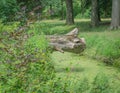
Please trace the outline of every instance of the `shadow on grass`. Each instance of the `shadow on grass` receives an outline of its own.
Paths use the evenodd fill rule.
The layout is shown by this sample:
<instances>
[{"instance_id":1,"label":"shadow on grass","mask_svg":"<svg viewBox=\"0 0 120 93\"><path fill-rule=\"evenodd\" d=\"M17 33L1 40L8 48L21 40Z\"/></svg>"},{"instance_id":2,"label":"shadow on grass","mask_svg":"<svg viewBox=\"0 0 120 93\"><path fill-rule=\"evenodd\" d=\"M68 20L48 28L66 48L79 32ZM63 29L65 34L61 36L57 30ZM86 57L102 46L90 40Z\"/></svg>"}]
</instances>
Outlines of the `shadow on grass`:
<instances>
[{"instance_id":1,"label":"shadow on grass","mask_svg":"<svg viewBox=\"0 0 120 93\"><path fill-rule=\"evenodd\" d=\"M73 68L57 68L56 71L58 73L65 72L63 73L70 72L83 72L85 69L81 67L82 68L78 67L80 68L76 67L71 67Z\"/></svg>"},{"instance_id":2,"label":"shadow on grass","mask_svg":"<svg viewBox=\"0 0 120 93\"><path fill-rule=\"evenodd\" d=\"M107 21L101 21L99 26L95 27L92 27L90 23L90 21L77 21L75 24L75 25L79 30L81 32L103 32L107 30L108 30L108 29L110 26L110 21L109 20Z\"/></svg>"}]
</instances>

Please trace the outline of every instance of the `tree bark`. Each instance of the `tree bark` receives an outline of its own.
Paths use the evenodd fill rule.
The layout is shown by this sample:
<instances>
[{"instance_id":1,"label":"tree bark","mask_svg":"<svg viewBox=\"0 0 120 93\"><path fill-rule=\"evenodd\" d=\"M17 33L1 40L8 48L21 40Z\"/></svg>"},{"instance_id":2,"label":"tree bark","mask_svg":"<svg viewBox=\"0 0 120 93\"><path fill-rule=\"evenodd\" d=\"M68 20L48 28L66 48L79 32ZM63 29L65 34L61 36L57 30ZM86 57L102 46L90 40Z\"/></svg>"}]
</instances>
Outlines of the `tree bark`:
<instances>
[{"instance_id":1,"label":"tree bark","mask_svg":"<svg viewBox=\"0 0 120 93\"><path fill-rule=\"evenodd\" d=\"M64 9L63 5L64 1L62 0L61 1L61 20L64 20Z\"/></svg>"},{"instance_id":2,"label":"tree bark","mask_svg":"<svg viewBox=\"0 0 120 93\"><path fill-rule=\"evenodd\" d=\"M73 9L73 1L71 0L66 0L66 23L67 25L71 25L74 24Z\"/></svg>"},{"instance_id":3,"label":"tree bark","mask_svg":"<svg viewBox=\"0 0 120 93\"><path fill-rule=\"evenodd\" d=\"M56 50L61 52L64 53L64 51L72 52L77 53L81 53L83 50L84 52L84 50L86 46L85 39L83 38L79 38L77 37L78 33L78 29L76 28L74 29L70 32L64 35L51 35L49 36L48 34L47 38L49 42L50 48L51 46L53 50Z\"/></svg>"},{"instance_id":4,"label":"tree bark","mask_svg":"<svg viewBox=\"0 0 120 93\"><path fill-rule=\"evenodd\" d=\"M92 1L92 5L91 18L91 25L94 27L99 25L99 21L98 10L98 0L90 0Z\"/></svg>"},{"instance_id":5,"label":"tree bark","mask_svg":"<svg viewBox=\"0 0 120 93\"><path fill-rule=\"evenodd\" d=\"M98 18L99 22L101 22L101 18L100 11L100 0L98 0Z\"/></svg>"},{"instance_id":6,"label":"tree bark","mask_svg":"<svg viewBox=\"0 0 120 93\"><path fill-rule=\"evenodd\" d=\"M120 0L112 0L112 16L111 25L111 29L116 29L120 28Z\"/></svg>"},{"instance_id":7,"label":"tree bark","mask_svg":"<svg viewBox=\"0 0 120 93\"><path fill-rule=\"evenodd\" d=\"M50 18L53 19L53 8L51 3L50 5L50 9L49 10L50 14Z\"/></svg>"}]
</instances>

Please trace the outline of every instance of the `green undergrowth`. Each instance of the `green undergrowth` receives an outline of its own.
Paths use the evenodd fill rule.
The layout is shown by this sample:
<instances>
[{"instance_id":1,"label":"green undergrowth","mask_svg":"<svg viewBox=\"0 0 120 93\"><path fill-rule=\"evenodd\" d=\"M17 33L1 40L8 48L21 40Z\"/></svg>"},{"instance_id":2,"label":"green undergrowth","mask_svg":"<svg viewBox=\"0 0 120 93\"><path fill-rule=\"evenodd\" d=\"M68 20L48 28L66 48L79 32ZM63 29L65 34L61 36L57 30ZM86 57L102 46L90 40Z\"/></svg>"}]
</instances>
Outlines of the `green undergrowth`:
<instances>
[{"instance_id":1,"label":"green undergrowth","mask_svg":"<svg viewBox=\"0 0 120 93\"><path fill-rule=\"evenodd\" d=\"M97 59L100 59L107 63L107 64L116 65L116 61L118 65L119 59L118 62L116 60L120 58L120 35L119 33L120 31L113 31L115 32L111 31L106 31L104 32L96 32L92 33L90 32L82 34L82 36L86 39L87 49L86 48L85 52L87 55Z\"/></svg>"},{"instance_id":2,"label":"green undergrowth","mask_svg":"<svg viewBox=\"0 0 120 93\"><path fill-rule=\"evenodd\" d=\"M13 31L9 31L9 30L1 32L0 37L0 93L45 93L44 85L53 79L55 75L54 71L54 67L51 60L49 50L47 49L48 47L48 45L44 35L30 34L26 32L28 31L14 31L14 28Z\"/></svg>"},{"instance_id":3,"label":"green undergrowth","mask_svg":"<svg viewBox=\"0 0 120 93\"><path fill-rule=\"evenodd\" d=\"M1 22L3 21L0 21L0 33L3 32L7 32L5 31L11 32L17 28L19 24L19 22L17 22L9 23L5 25Z\"/></svg>"},{"instance_id":4,"label":"green undergrowth","mask_svg":"<svg viewBox=\"0 0 120 93\"><path fill-rule=\"evenodd\" d=\"M74 77L75 78L67 78L69 77L61 78L57 78L47 84L45 91L47 93L119 93L120 89L119 91L119 87L115 87L117 88L115 90L112 86L112 84L110 84L110 80L109 79L105 74L101 74L99 73L94 79L92 83L91 84L87 78L82 79Z\"/></svg>"}]
</instances>

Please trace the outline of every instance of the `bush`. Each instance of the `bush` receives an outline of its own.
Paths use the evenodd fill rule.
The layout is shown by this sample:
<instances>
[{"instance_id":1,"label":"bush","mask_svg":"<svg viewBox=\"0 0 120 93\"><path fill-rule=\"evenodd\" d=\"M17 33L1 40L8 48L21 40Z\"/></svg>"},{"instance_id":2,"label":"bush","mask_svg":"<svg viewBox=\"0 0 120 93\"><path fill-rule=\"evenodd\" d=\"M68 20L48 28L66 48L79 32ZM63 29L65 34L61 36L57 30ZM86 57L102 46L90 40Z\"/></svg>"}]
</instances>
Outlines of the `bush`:
<instances>
[{"instance_id":1,"label":"bush","mask_svg":"<svg viewBox=\"0 0 120 93\"><path fill-rule=\"evenodd\" d=\"M1 93L33 93L33 92L37 93L41 93L41 92L43 89L43 85L47 83L49 80L53 79L54 75L54 68L50 59L49 51L47 50L47 46L48 47L45 39L44 36L32 36L23 31L21 32L17 31L19 32L11 32L7 34L5 38L1 38L2 46L0 46L0 68L0 89Z\"/></svg>"},{"instance_id":2,"label":"bush","mask_svg":"<svg viewBox=\"0 0 120 93\"><path fill-rule=\"evenodd\" d=\"M89 18L90 18L91 12L91 8L90 8L86 9L87 10L83 13L84 14L80 13L75 16L76 19Z\"/></svg>"},{"instance_id":3,"label":"bush","mask_svg":"<svg viewBox=\"0 0 120 93\"><path fill-rule=\"evenodd\" d=\"M0 18L2 18L2 21L5 22L10 21L14 21L15 19L15 15L18 11L19 9L19 5L18 5L16 0L0 0Z\"/></svg>"},{"instance_id":4,"label":"bush","mask_svg":"<svg viewBox=\"0 0 120 93\"><path fill-rule=\"evenodd\" d=\"M6 33L8 30L8 32L12 32L18 27L19 23L19 22L10 23L5 25L1 22L3 21L0 21L0 34L2 33ZM2 35L0 35L0 36L1 36Z\"/></svg>"}]
</instances>

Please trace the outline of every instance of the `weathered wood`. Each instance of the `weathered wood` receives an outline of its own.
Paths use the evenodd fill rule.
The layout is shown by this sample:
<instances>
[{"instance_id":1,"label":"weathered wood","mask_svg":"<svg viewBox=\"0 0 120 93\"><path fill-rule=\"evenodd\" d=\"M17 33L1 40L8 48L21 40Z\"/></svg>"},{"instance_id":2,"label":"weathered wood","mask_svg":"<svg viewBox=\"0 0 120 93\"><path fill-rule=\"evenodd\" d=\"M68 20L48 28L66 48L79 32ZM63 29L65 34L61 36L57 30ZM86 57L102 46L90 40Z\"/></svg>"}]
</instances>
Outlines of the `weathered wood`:
<instances>
[{"instance_id":1,"label":"weathered wood","mask_svg":"<svg viewBox=\"0 0 120 93\"><path fill-rule=\"evenodd\" d=\"M48 35L47 38L49 41L49 45L52 46L53 49L61 52L64 53L64 51L74 52L77 53L81 53L83 50L84 52L84 50L86 46L85 39L83 38L78 38L78 29L76 28L74 29L68 33L64 35Z\"/></svg>"}]
</instances>

